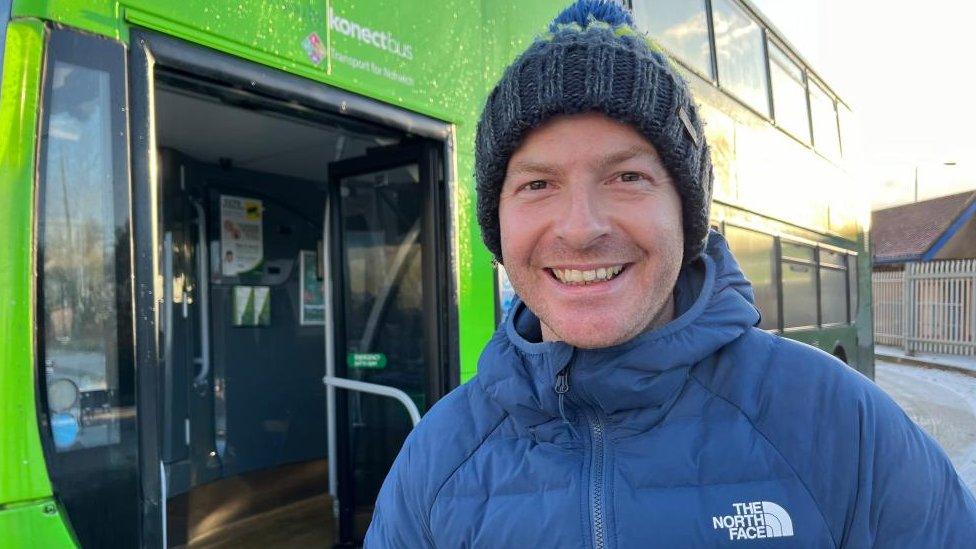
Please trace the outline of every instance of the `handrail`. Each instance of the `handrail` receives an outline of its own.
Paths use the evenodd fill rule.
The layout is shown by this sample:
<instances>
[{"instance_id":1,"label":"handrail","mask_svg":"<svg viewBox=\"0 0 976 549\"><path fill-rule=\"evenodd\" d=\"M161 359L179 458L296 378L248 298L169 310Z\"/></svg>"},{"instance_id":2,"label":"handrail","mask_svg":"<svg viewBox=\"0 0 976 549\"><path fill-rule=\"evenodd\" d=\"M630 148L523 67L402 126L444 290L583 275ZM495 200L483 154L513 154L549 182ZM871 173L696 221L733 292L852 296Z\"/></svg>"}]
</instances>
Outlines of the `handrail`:
<instances>
[{"instance_id":1,"label":"handrail","mask_svg":"<svg viewBox=\"0 0 976 549\"><path fill-rule=\"evenodd\" d=\"M398 401L406 407L411 419L413 427L417 425L421 418L420 412L416 405L405 392L394 387L327 375L323 377L323 383L327 386L335 387L392 398Z\"/></svg>"},{"instance_id":2,"label":"handrail","mask_svg":"<svg viewBox=\"0 0 976 549\"><path fill-rule=\"evenodd\" d=\"M174 321L173 317L174 289L174 262L173 257L174 251L173 235L171 231L165 231L163 241L163 313L162 317L163 329L163 358L166 375L172 375L173 335Z\"/></svg>"},{"instance_id":3,"label":"handrail","mask_svg":"<svg viewBox=\"0 0 976 549\"><path fill-rule=\"evenodd\" d=\"M200 389L208 385L211 366L210 353L209 294L209 249L207 241L207 222L205 210L200 202L194 199L192 203L197 213L196 221L198 226L197 243L197 281L199 308L201 356L197 358L200 369L193 381L193 387ZM181 165L181 176L183 174Z\"/></svg>"},{"instance_id":4,"label":"handrail","mask_svg":"<svg viewBox=\"0 0 976 549\"><path fill-rule=\"evenodd\" d=\"M334 498L338 498L338 468L337 464L338 444L336 433L336 411L335 386L325 381L335 375L335 365L334 324L332 298L331 253L332 242L330 237L331 207L328 199L324 203L322 234L322 257L318 260L322 262L324 274L323 297L325 308L324 339L325 382L326 390L326 429L328 460L328 480L329 494ZM337 505L334 509L339 510Z\"/></svg>"}]
</instances>

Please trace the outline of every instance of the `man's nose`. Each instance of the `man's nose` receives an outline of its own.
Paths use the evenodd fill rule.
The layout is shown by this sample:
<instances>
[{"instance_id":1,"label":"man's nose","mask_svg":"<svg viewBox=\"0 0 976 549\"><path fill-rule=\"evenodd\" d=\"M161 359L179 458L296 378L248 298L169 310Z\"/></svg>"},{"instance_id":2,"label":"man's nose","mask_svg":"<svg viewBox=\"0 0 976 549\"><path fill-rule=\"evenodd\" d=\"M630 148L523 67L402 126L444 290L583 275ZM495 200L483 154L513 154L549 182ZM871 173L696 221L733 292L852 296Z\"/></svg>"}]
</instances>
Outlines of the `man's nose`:
<instances>
[{"instance_id":1,"label":"man's nose","mask_svg":"<svg viewBox=\"0 0 976 549\"><path fill-rule=\"evenodd\" d=\"M558 213L559 217L555 226L555 236L570 246L577 249L584 249L591 246L602 237L610 233L610 223L604 207L597 193L587 185L577 185L569 190L565 204L564 211Z\"/></svg>"}]
</instances>

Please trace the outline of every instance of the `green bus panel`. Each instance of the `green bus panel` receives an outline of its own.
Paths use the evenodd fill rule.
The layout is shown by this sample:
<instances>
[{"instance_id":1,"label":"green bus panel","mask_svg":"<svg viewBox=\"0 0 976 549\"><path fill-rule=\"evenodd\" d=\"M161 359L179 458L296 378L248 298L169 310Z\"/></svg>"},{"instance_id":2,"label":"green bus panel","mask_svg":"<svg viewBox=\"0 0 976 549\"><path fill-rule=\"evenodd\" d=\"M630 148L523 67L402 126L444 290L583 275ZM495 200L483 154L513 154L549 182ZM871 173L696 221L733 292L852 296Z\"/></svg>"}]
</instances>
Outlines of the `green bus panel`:
<instances>
[{"instance_id":1,"label":"green bus panel","mask_svg":"<svg viewBox=\"0 0 976 549\"><path fill-rule=\"evenodd\" d=\"M73 547L74 543L61 514L51 498L52 491L43 456L36 415L33 340L33 288L32 217L36 146L45 28L40 21L27 19L9 23L6 36L0 111L0 205L0 242L4 242L5 253L0 256L0 301L4 306L0 321L0 396L0 545L0 549L27 547Z\"/></svg>"},{"instance_id":2,"label":"green bus panel","mask_svg":"<svg viewBox=\"0 0 976 549\"><path fill-rule=\"evenodd\" d=\"M0 549L68 548L75 547L76 543L66 527L62 512L52 499L45 500L0 509Z\"/></svg>"},{"instance_id":3,"label":"green bus panel","mask_svg":"<svg viewBox=\"0 0 976 549\"><path fill-rule=\"evenodd\" d=\"M0 257L0 303L4 304L0 318L0 397L0 502L10 503L37 499L51 495L51 487L46 472L37 423L35 400L33 337L33 281L32 226L34 163L44 35L44 26L37 20L22 20L10 24L7 30L0 109L0 197L0 237L4 250Z\"/></svg>"}]
</instances>

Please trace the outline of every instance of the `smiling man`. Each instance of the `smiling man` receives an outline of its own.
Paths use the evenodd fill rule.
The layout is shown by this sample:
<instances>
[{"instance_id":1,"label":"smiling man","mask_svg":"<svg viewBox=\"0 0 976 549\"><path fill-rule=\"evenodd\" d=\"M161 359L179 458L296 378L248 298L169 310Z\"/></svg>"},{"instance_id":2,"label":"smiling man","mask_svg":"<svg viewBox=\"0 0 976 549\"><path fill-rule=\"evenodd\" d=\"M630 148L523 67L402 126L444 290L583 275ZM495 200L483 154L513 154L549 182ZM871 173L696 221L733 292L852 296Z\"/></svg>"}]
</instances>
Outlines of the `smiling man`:
<instances>
[{"instance_id":1,"label":"smiling man","mask_svg":"<svg viewBox=\"0 0 976 549\"><path fill-rule=\"evenodd\" d=\"M682 261L683 247L681 200L672 180L653 146L632 127L597 112L553 117L529 133L511 158L500 194L498 214L503 257L513 287L539 318L543 339L567 341L584 348L608 347L630 340L642 332L670 321L674 310L673 290Z\"/></svg>"},{"instance_id":2,"label":"smiling man","mask_svg":"<svg viewBox=\"0 0 976 549\"><path fill-rule=\"evenodd\" d=\"M485 243L506 270L520 299L482 353L478 375L435 405L407 440L382 489L366 541L367 547L642 547L736 546L821 547L970 547L976 536L976 504L940 448L870 381L823 352L757 329L759 319L750 287L721 236L708 231L711 166L700 119L686 84L656 47L633 29L629 15L610 1L581 0L554 19L549 31L512 63L487 100L477 135L478 215Z\"/></svg>"}]
</instances>

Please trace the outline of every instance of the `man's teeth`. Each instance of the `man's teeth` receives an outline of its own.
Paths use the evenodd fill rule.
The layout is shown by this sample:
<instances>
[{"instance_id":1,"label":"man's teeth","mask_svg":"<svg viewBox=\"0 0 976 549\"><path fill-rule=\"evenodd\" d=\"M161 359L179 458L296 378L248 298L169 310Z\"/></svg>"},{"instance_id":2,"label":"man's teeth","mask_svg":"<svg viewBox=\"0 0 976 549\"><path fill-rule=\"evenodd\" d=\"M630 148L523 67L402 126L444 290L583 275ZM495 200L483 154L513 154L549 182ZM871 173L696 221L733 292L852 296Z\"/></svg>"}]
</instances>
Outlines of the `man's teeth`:
<instances>
[{"instance_id":1,"label":"man's teeth","mask_svg":"<svg viewBox=\"0 0 976 549\"><path fill-rule=\"evenodd\" d=\"M613 278L621 272L623 265L614 266L592 270L559 269L553 268L551 270L558 280L567 284L586 284L605 281Z\"/></svg>"}]
</instances>

